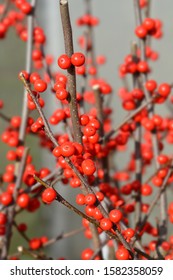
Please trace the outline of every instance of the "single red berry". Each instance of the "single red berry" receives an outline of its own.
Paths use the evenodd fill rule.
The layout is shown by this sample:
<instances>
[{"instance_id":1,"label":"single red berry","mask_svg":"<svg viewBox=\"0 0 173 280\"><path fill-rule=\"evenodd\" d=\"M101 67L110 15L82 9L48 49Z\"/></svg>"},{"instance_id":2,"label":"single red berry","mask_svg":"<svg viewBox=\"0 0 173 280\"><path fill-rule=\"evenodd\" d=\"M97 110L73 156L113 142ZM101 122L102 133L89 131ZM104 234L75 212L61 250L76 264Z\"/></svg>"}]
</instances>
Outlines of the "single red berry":
<instances>
[{"instance_id":1,"label":"single red berry","mask_svg":"<svg viewBox=\"0 0 173 280\"><path fill-rule=\"evenodd\" d=\"M140 61L137 65L137 70L142 73L145 73L149 71L149 67L147 62L145 61Z\"/></svg>"},{"instance_id":2,"label":"single red berry","mask_svg":"<svg viewBox=\"0 0 173 280\"><path fill-rule=\"evenodd\" d=\"M74 53L71 57L71 62L73 65L78 67L83 65L85 62L85 56L81 53Z\"/></svg>"},{"instance_id":3,"label":"single red berry","mask_svg":"<svg viewBox=\"0 0 173 280\"><path fill-rule=\"evenodd\" d=\"M141 26L137 26L135 30L135 32L136 36L142 39L146 37L147 35L147 30L145 26L143 25L139 25Z\"/></svg>"},{"instance_id":4,"label":"single red berry","mask_svg":"<svg viewBox=\"0 0 173 280\"><path fill-rule=\"evenodd\" d=\"M96 220L100 220L104 217L103 216L100 210L96 207L95 207L93 212L93 216Z\"/></svg>"},{"instance_id":5,"label":"single red berry","mask_svg":"<svg viewBox=\"0 0 173 280\"><path fill-rule=\"evenodd\" d=\"M58 59L58 64L61 69L66 69L70 68L71 64L71 60L70 57L69 57L65 54L61 55Z\"/></svg>"},{"instance_id":6,"label":"single red berry","mask_svg":"<svg viewBox=\"0 0 173 280\"><path fill-rule=\"evenodd\" d=\"M154 20L151 18L145 18L143 23L143 27L144 26L146 30L151 31L154 29L155 29L155 20Z\"/></svg>"},{"instance_id":7,"label":"single red berry","mask_svg":"<svg viewBox=\"0 0 173 280\"><path fill-rule=\"evenodd\" d=\"M100 227L104 230L110 230L111 229L113 225L110 219L108 218L102 218L99 225L100 225Z\"/></svg>"},{"instance_id":8,"label":"single red berry","mask_svg":"<svg viewBox=\"0 0 173 280\"><path fill-rule=\"evenodd\" d=\"M161 164L164 164L168 163L169 159L169 157L167 155L161 154L157 157L157 161Z\"/></svg>"},{"instance_id":9,"label":"single red berry","mask_svg":"<svg viewBox=\"0 0 173 280\"><path fill-rule=\"evenodd\" d=\"M92 126L88 125L86 126L85 126L83 131L85 136L89 137L95 135L96 131L96 129Z\"/></svg>"},{"instance_id":10,"label":"single red berry","mask_svg":"<svg viewBox=\"0 0 173 280\"><path fill-rule=\"evenodd\" d=\"M76 197L76 203L79 205L84 205L85 203L85 195L83 194L78 194Z\"/></svg>"},{"instance_id":11,"label":"single red berry","mask_svg":"<svg viewBox=\"0 0 173 280\"><path fill-rule=\"evenodd\" d=\"M35 81L40 79L40 75L38 73L34 72L32 73L31 73L30 77L30 81L33 85L35 82Z\"/></svg>"},{"instance_id":12,"label":"single red berry","mask_svg":"<svg viewBox=\"0 0 173 280\"><path fill-rule=\"evenodd\" d=\"M84 114L80 116L80 124L83 126L87 125L89 123L89 119L88 115Z\"/></svg>"},{"instance_id":13,"label":"single red berry","mask_svg":"<svg viewBox=\"0 0 173 280\"><path fill-rule=\"evenodd\" d=\"M25 14L29 14L32 10L32 7L30 3L26 2L25 2L21 4L20 7L21 11Z\"/></svg>"},{"instance_id":14,"label":"single red berry","mask_svg":"<svg viewBox=\"0 0 173 280\"><path fill-rule=\"evenodd\" d=\"M32 59L35 61L42 59L42 54L41 50L37 49L36 49L32 51Z\"/></svg>"},{"instance_id":15,"label":"single red berry","mask_svg":"<svg viewBox=\"0 0 173 280\"><path fill-rule=\"evenodd\" d=\"M30 249L34 250L38 250L41 246L42 244L40 239L38 238L34 238L29 241L29 245Z\"/></svg>"},{"instance_id":16,"label":"single red berry","mask_svg":"<svg viewBox=\"0 0 173 280\"><path fill-rule=\"evenodd\" d=\"M94 205L96 201L97 200L95 195L93 194L87 194L85 197L85 204L90 205Z\"/></svg>"},{"instance_id":17,"label":"single red berry","mask_svg":"<svg viewBox=\"0 0 173 280\"><path fill-rule=\"evenodd\" d=\"M109 217L112 222L117 223L121 221L119 220L121 220L123 216L121 211L117 209L113 209L115 210L111 210L109 214Z\"/></svg>"},{"instance_id":18,"label":"single red berry","mask_svg":"<svg viewBox=\"0 0 173 280\"><path fill-rule=\"evenodd\" d=\"M25 232L27 229L27 225L24 223L22 223L17 226L19 227L17 227L20 232Z\"/></svg>"},{"instance_id":19,"label":"single red berry","mask_svg":"<svg viewBox=\"0 0 173 280\"><path fill-rule=\"evenodd\" d=\"M34 89L39 92L44 92L47 88L47 83L44 81L40 79L37 79L34 83Z\"/></svg>"},{"instance_id":20,"label":"single red berry","mask_svg":"<svg viewBox=\"0 0 173 280\"><path fill-rule=\"evenodd\" d=\"M90 176L88 175L93 175L96 170L96 168L94 163L91 159L87 159L83 161L81 167L82 165L82 169L84 174Z\"/></svg>"},{"instance_id":21,"label":"single red berry","mask_svg":"<svg viewBox=\"0 0 173 280\"><path fill-rule=\"evenodd\" d=\"M30 198L28 194L24 193L20 195L19 195L17 199L17 204L22 208L27 208L28 207Z\"/></svg>"},{"instance_id":22,"label":"single red berry","mask_svg":"<svg viewBox=\"0 0 173 280\"><path fill-rule=\"evenodd\" d=\"M10 124L15 128L19 128L20 126L21 121L21 117L19 116L13 116L11 119Z\"/></svg>"},{"instance_id":23,"label":"single red berry","mask_svg":"<svg viewBox=\"0 0 173 280\"><path fill-rule=\"evenodd\" d=\"M126 237L131 238L134 236L135 232L132 228L127 228L123 233Z\"/></svg>"},{"instance_id":24,"label":"single red berry","mask_svg":"<svg viewBox=\"0 0 173 280\"><path fill-rule=\"evenodd\" d=\"M68 96L69 95L67 90L66 92L66 89L62 88L61 88L60 88L56 90L56 98L60 100L65 100Z\"/></svg>"},{"instance_id":25,"label":"single red berry","mask_svg":"<svg viewBox=\"0 0 173 280\"><path fill-rule=\"evenodd\" d=\"M0 197L0 201L2 205L3 204L5 206L7 206L12 203L13 199L11 194L7 192L3 192Z\"/></svg>"},{"instance_id":26,"label":"single red berry","mask_svg":"<svg viewBox=\"0 0 173 280\"><path fill-rule=\"evenodd\" d=\"M130 255L127 249L122 246L123 247L121 247L117 250L115 256L116 254L116 259L119 260L128 260Z\"/></svg>"},{"instance_id":27,"label":"single red berry","mask_svg":"<svg viewBox=\"0 0 173 280\"><path fill-rule=\"evenodd\" d=\"M143 91L137 88L135 89L133 89L133 91L131 93L134 98L138 100L142 100L144 96L144 95Z\"/></svg>"},{"instance_id":28,"label":"single red berry","mask_svg":"<svg viewBox=\"0 0 173 280\"><path fill-rule=\"evenodd\" d=\"M44 190L42 194L42 201L48 204L49 204L55 200L57 196L57 195L56 191L52 188L48 188Z\"/></svg>"},{"instance_id":29,"label":"single red berry","mask_svg":"<svg viewBox=\"0 0 173 280\"><path fill-rule=\"evenodd\" d=\"M66 89L66 84L63 82L58 81L58 83L57 81L54 85L54 90L57 91L59 89L63 89L61 88Z\"/></svg>"},{"instance_id":30,"label":"single red berry","mask_svg":"<svg viewBox=\"0 0 173 280\"><path fill-rule=\"evenodd\" d=\"M54 148L53 151L53 155L56 157L60 157L62 155L61 152L61 148L62 147L58 146Z\"/></svg>"},{"instance_id":31,"label":"single red berry","mask_svg":"<svg viewBox=\"0 0 173 280\"><path fill-rule=\"evenodd\" d=\"M62 156L69 157L73 155L74 155L75 151L75 149L72 143L68 142L63 143L60 147L61 149L61 152Z\"/></svg>"},{"instance_id":32,"label":"single red berry","mask_svg":"<svg viewBox=\"0 0 173 280\"><path fill-rule=\"evenodd\" d=\"M158 93L163 97L167 97L170 93L171 92L171 88L169 84L165 83L164 83L160 85L158 89Z\"/></svg>"},{"instance_id":33,"label":"single red berry","mask_svg":"<svg viewBox=\"0 0 173 280\"><path fill-rule=\"evenodd\" d=\"M144 196L148 196L152 194L152 187L151 186L147 184L143 184L141 187L141 194Z\"/></svg>"},{"instance_id":34,"label":"single red berry","mask_svg":"<svg viewBox=\"0 0 173 280\"><path fill-rule=\"evenodd\" d=\"M82 251L81 258L83 260L89 260L92 256L94 253L94 251L92 249L88 248L86 248L86 249Z\"/></svg>"},{"instance_id":35,"label":"single red berry","mask_svg":"<svg viewBox=\"0 0 173 280\"><path fill-rule=\"evenodd\" d=\"M130 111L135 109L136 108L136 104L134 100L130 99L129 100L125 100L122 105L125 110Z\"/></svg>"}]
</instances>

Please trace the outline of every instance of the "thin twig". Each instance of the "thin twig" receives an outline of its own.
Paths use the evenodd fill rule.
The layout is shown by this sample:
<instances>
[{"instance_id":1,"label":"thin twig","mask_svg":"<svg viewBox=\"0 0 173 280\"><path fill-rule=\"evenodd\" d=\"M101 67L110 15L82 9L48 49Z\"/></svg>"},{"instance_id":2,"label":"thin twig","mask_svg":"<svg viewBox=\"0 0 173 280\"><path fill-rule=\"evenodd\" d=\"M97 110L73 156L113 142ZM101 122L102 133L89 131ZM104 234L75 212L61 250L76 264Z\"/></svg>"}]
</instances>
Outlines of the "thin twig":
<instances>
[{"instance_id":1,"label":"thin twig","mask_svg":"<svg viewBox=\"0 0 173 280\"><path fill-rule=\"evenodd\" d=\"M67 84L69 95L70 95L69 102L70 113L72 122L74 140L79 143L82 144L82 136L79 119L78 111L78 107L76 95L76 77L75 68L72 64L68 70L67 68ZM68 1L64 0L60 0L60 8L61 18L63 30L64 37L65 51L68 56L71 57L73 53L73 40L71 24L68 5Z\"/></svg>"},{"instance_id":2,"label":"thin twig","mask_svg":"<svg viewBox=\"0 0 173 280\"><path fill-rule=\"evenodd\" d=\"M27 23L28 37L27 41L26 54L26 71L29 75L31 73L32 63L32 55L33 39L33 35L34 19L35 5L36 7L37 0L32 0L31 2L32 10L31 12L27 17L28 22ZM25 89L24 93L22 111L21 124L19 132L19 141L20 145L23 145L26 134L27 121L28 117L28 103L27 92Z\"/></svg>"},{"instance_id":3,"label":"thin twig","mask_svg":"<svg viewBox=\"0 0 173 280\"><path fill-rule=\"evenodd\" d=\"M69 232L60 234L56 237L49 240L45 243L44 242L43 247L46 247L51 245L55 243L60 240L67 238L68 238L77 234L83 231L84 230L83 226L82 228L76 229Z\"/></svg>"}]
</instances>

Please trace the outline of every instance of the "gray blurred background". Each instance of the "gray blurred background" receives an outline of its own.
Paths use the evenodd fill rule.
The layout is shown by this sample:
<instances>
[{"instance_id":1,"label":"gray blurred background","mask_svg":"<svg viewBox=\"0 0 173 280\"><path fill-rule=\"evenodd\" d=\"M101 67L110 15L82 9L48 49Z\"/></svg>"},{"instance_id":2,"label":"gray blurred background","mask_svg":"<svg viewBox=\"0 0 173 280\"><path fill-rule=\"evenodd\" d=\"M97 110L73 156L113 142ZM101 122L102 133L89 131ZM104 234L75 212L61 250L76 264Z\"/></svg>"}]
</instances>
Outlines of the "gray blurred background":
<instances>
[{"instance_id":1,"label":"gray blurred background","mask_svg":"<svg viewBox=\"0 0 173 280\"><path fill-rule=\"evenodd\" d=\"M115 124L119 123L124 115L120 105L121 103L117 94L118 87L122 86L121 81L118 77L118 66L123 62L124 56L130 52L130 44L135 39L134 30L135 23L134 16L133 0L129 1L125 0L92 0L92 7L93 15L99 17L101 24L94 29L95 47L97 54L105 54L108 62L100 68L99 76L104 77L110 82L114 90L113 103L115 108L113 118ZM19 71L25 67L25 43L20 41L11 29L6 39L0 41L0 96L4 101L6 108L5 110L11 115L20 115L20 109L22 105L22 97L23 89L21 84L17 77ZM152 17L161 19L164 23L163 28L164 35L163 40L153 40L152 45L153 49L160 53L160 59L155 63L150 64L153 71L150 76L160 82L173 82L173 18L172 14L173 6L173 1L169 0L152 0L151 13ZM43 206L41 210L36 215L28 214L28 218L29 228L27 233L30 237L44 235L43 229L46 227L46 233L50 238L60 233L69 231L80 225L78 217L61 206L57 204L49 207ZM64 49L59 9L59 0L38 0L37 15L39 24L44 28L47 38L46 53L51 54L56 58L62 53L64 53ZM50 248L49 254L57 258L62 257L69 259L79 259L81 250L90 244L83 238L83 232L78 235L60 242ZM84 28L77 28L75 24L76 18L84 14L83 0L69 0L71 19L74 39L75 51L80 51L77 41L78 36L82 35ZM32 154L37 167L44 166L48 161L51 168L54 164L46 151L42 156L37 148L37 141L29 136L26 143L33 146ZM2 172L6 163L5 156L7 149L6 145L0 143L0 152L1 156L0 165L0 172ZM45 109L48 117L56 106L51 98ZM127 152L126 155L121 154L117 159L119 170L124 166L124 161L127 157ZM57 186L61 193L68 198L68 187ZM167 114L168 109L163 107L160 113ZM0 129L2 130L4 125L0 119ZM56 62L52 69L57 70ZM16 251L15 244L12 250ZM16 234L16 240L20 236ZM22 215L19 221L23 220ZM73 201L74 197L69 198Z\"/></svg>"}]
</instances>

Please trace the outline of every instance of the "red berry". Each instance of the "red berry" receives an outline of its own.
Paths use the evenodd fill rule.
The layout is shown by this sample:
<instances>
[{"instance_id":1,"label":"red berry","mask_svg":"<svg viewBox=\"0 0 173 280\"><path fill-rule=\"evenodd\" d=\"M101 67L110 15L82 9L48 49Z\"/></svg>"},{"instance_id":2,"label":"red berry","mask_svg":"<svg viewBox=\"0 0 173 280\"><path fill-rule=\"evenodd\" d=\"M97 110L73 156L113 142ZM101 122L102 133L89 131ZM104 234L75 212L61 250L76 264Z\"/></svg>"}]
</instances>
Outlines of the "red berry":
<instances>
[{"instance_id":1,"label":"red berry","mask_svg":"<svg viewBox=\"0 0 173 280\"><path fill-rule=\"evenodd\" d=\"M61 149L61 152L62 156L69 157L73 155L74 155L75 151L75 149L72 143L68 142L63 143L60 147Z\"/></svg>"},{"instance_id":2,"label":"red berry","mask_svg":"<svg viewBox=\"0 0 173 280\"><path fill-rule=\"evenodd\" d=\"M30 249L34 250L38 250L41 246L42 244L40 239L38 238L34 238L29 241L29 245Z\"/></svg>"},{"instance_id":3,"label":"red berry","mask_svg":"<svg viewBox=\"0 0 173 280\"><path fill-rule=\"evenodd\" d=\"M85 203L85 195L83 194L78 194L76 197L76 203L80 205L84 205Z\"/></svg>"},{"instance_id":4,"label":"red berry","mask_svg":"<svg viewBox=\"0 0 173 280\"><path fill-rule=\"evenodd\" d=\"M67 89L61 88L60 88L56 90L56 95L57 99L61 100L65 100L68 96L68 91L65 90Z\"/></svg>"},{"instance_id":5,"label":"red berry","mask_svg":"<svg viewBox=\"0 0 173 280\"><path fill-rule=\"evenodd\" d=\"M29 14L31 12L32 8L31 4L27 2L25 2L21 4L20 7L21 11L25 14Z\"/></svg>"},{"instance_id":6,"label":"red berry","mask_svg":"<svg viewBox=\"0 0 173 280\"><path fill-rule=\"evenodd\" d=\"M139 89L135 88L137 89L135 89L131 92L132 96L138 100L139 100L143 99L144 95L143 91Z\"/></svg>"},{"instance_id":7,"label":"red berry","mask_svg":"<svg viewBox=\"0 0 173 280\"><path fill-rule=\"evenodd\" d=\"M88 248L86 248L86 249L82 251L81 259L84 260L89 260L92 256L94 252L92 249Z\"/></svg>"},{"instance_id":8,"label":"red berry","mask_svg":"<svg viewBox=\"0 0 173 280\"><path fill-rule=\"evenodd\" d=\"M53 151L53 155L56 157L60 157L62 155L61 152L61 147L58 146L54 148Z\"/></svg>"},{"instance_id":9,"label":"red berry","mask_svg":"<svg viewBox=\"0 0 173 280\"><path fill-rule=\"evenodd\" d=\"M92 126L88 125L84 127L84 132L83 130L84 134L85 135L88 137L95 135L96 131L96 129Z\"/></svg>"},{"instance_id":10,"label":"red berry","mask_svg":"<svg viewBox=\"0 0 173 280\"><path fill-rule=\"evenodd\" d=\"M111 229L113 225L110 219L108 218L102 218L100 222L100 227L104 230L110 230Z\"/></svg>"},{"instance_id":11,"label":"red berry","mask_svg":"<svg viewBox=\"0 0 173 280\"><path fill-rule=\"evenodd\" d=\"M127 228L123 233L126 237L131 238L134 236L135 232L132 228Z\"/></svg>"},{"instance_id":12,"label":"red berry","mask_svg":"<svg viewBox=\"0 0 173 280\"><path fill-rule=\"evenodd\" d=\"M90 205L94 205L96 201L96 196L93 194L87 194L85 197L85 204Z\"/></svg>"},{"instance_id":13,"label":"red berry","mask_svg":"<svg viewBox=\"0 0 173 280\"><path fill-rule=\"evenodd\" d=\"M52 188L48 188L44 190L42 194L42 201L48 204L49 204L55 200L57 196L57 195L56 191Z\"/></svg>"},{"instance_id":14,"label":"red berry","mask_svg":"<svg viewBox=\"0 0 173 280\"><path fill-rule=\"evenodd\" d=\"M17 204L22 208L27 208L29 204L30 199L28 194L22 193L24 194L19 195L17 199Z\"/></svg>"},{"instance_id":15,"label":"red berry","mask_svg":"<svg viewBox=\"0 0 173 280\"><path fill-rule=\"evenodd\" d=\"M167 97L170 93L171 92L171 88L169 84L165 83L164 83L160 85L158 89L158 93L163 97Z\"/></svg>"},{"instance_id":16,"label":"red berry","mask_svg":"<svg viewBox=\"0 0 173 280\"><path fill-rule=\"evenodd\" d=\"M149 67L147 62L145 61L140 61L137 65L137 70L142 73L145 73L149 71Z\"/></svg>"},{"instance_id":17,"label":"red berry","mask_svg":"<svg viewBox=\"0 0 173 280\"><path fill-rule=\"evenodd\" d=\"M90 176L88 175L93 175L96 170L96 168L94 163L91 159L87 159L83 161L81 167L82 165L82 169L84 174Z\"/></svg>"},{"instance_id":18,"label":"red berry","mask_svg":"<svg viewBox=\"0 0 173 280\"><path fill-rule=\"evenodd\" d=\"M130 255L127 249L122 246L123 247L121 247L117 250L115 255L116 255L117 260L128 260Z\"/></svg>"},{"instance_id":19,"label":"red berry","mask_svg":"<svg viewBox=\"0 0 173 280\"><path fill-rule=\"evenodd\" d=\"M73 65L78 67L83 65L85 62L85 56L81 53L74 53L71 57L71 62Z\"/></svg>"},{"instance_id":20,"label":"red berry","mask_svg":"<svg viewBox=\"0 0 173 280\"><path fill-rule=\"evenodd\" d=\"M144 196L148 196L152 194L152 187L151 186L147 184L143 184L141 187L141 194Z\"/></svg>"},{"instance_id":21,"label":"red berry","mask_svg":"<svg viewBox=\"0 0 173 280\"><path fill-rule=\"evenodd\" d=\"M80 124L83 126L87 125L89 123L89 119L88 115L84 114L80 116Z\"/></svg>"},{"instance_id":22,"label":"red berry","mask_svg":"<svg viewBox=\"0 0 173 280\"><path fill-rule=\"evenodd\" d=\"M33 85L35 82L35 81L40 79L40 75L38 73L34 72L32 73L31 73L30 77L30 81Z\"/></svg>"},{"instance_id":23,"label":"red berry","mask_svg":"<svg viewBox=\"0 0 173 280\"><path fill-rule=\"evenodd\" d=\"M130 99L131 100L125 100L122 105L123 105L123 108L128 111L134 110L136 108L136 104L134 100Z\"/></svg>"},{"instance_id":24,"label":"red berry","mask_svg":"<svg viewBox=\"0 0 173 280\"><path fill-rule=\"evenodd\" d=\"M143 27L144 26L146 30L150 31L154 29L155 27L155 20L154 20L150 18L145 18L143 23Z\"/></svg>"},{"instance_id":25,"label":"red berry","mask_svg":"<svg viewBox=\"0 0 173 280\"><path fill-rule=\"evenodd\" d=\"M69 57L65 54L61 55L58 59L58 64L61 69L66 69L70 68L71 64L71 60L70 57Z\"/></svg>"},{"instance_id":26,"label":"red berry","mask_svg":"<svg viewBox=\"0 0 173 280\"><path fill-rule=\"evenodd\" d=\"M21 232L25 232L27 229L27 225L24 223L22 223L18 225L18 230Z\"/></svg>"},{"instance_id":27,"label":"red berry","mask_svg":"<svg viewBox=\"0 0 173 280\"><path fill-rule=\"evenodd\" d=\"M32 51L32 59L35 61L42 59L42 54L41 50L37 49L36 49Z\"/></svg>"},{"instance_id":28,"label":"red berry","mask_svg":"<svg viewBox=\"0 0 173 280\"><path fill-rule=\"evenodd\" d=\"M3 192L0 197L0 201L2 205L3 203L3 205L7 206L12 203L13 199L11 194L7 192Z\"/></svg>"},{"instance_id":29,"label":"red berry","mask_svg":"<svg viewBox=\"0 0 173 280\"><path fill-rule=\"evenodd\" d=\"M109 217L112 222L117 223L121 221L119 220L121 220L123 216L121 211L117 209L113 209L115 210L111 210L109 214Z\"/></svg>"},{"instance_id":30,"label":"red berry","mask_svg":"<svg viewBox=\"0 0 173 280\"><path fill-rule=\"evenodd\" d=\"M165 164L169 161L169 157L167 155L161 154L157 157L157 161L161 164Z\"/></svg>"},{"instance_id":31,"label":"red berry","mask_svg":"<svg viewBox=\"0 0 173 280\"><path fill-rule=\"evenodd\" d=\"M39 92L44 92L47 88L47 83L40 79L37 79L34 83L34 89Z\"/></svg>"},{"instance_id":32,"label":"red berry","mask_svg":"<svg viewBox=\"0 0 173 280\"><path fill-rule=\"evenodd\" d=\"M141 25L137 27L136 26L135 33L137 36L138 37L142 39L146 37L147 35L147 30L145 26L143 25Z\"/></svg>"}]
</instances>

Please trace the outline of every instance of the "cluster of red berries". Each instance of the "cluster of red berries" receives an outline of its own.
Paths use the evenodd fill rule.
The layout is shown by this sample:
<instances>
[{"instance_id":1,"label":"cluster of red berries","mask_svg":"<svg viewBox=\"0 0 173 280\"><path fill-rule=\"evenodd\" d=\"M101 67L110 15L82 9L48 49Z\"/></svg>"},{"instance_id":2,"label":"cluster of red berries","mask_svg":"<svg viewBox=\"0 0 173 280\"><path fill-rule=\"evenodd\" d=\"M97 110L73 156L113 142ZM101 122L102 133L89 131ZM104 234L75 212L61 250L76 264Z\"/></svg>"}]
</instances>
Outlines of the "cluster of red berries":
<instances>
[{"instance_id":1,"label":"cluster of red berries","mask_svg":"<svg viewBox=\"0 0 173 280\"><path fill-rule=\"evenodd\" d=\"M77 26L85 26L83 25L90 26L97 26L99 23L99 19L96 17L90 14L86 14L78 18L76 22Z\"/></svg>"},{"instance_id":2,"label":"cluster of red berries","mask_svg":"<svg viewBox=\"0 0 173 280\"><path fill-rule=\"evenodd\" d=\"M32 11L32 7L30 3L25 0L15 0L15 3L16 7L20 9L24 14L28 14Z\"/></svg>"},{"instance_id":3,"label":"cluster of red berries","mask_svg":"<svg viewBox=\"0 0 173 280\"><path fill-rule=\"evenodd\" d=\"M71 65L78 67L81 66L85 63L85 57L82 53L78 52L79 53L74 53L71 57L67 56L69 55L63 54L58 58L58 64L61 69L66 69L70 68Z\"/></svg>"},{"instance_id":4,"label":"cluster of red berries","mask_svg":"<svg viewBox=\"0 0 173 280\"><path fill-rule=\"evenodd\" d=\"M136 27L135 32L136 35L141 39L145 39L148 35L152 36L157 39L162 37L162 30L161 32L162 25L161 21L157 19L147 18L145 18L141 25Z\"/></svg>"}]
</instances>

